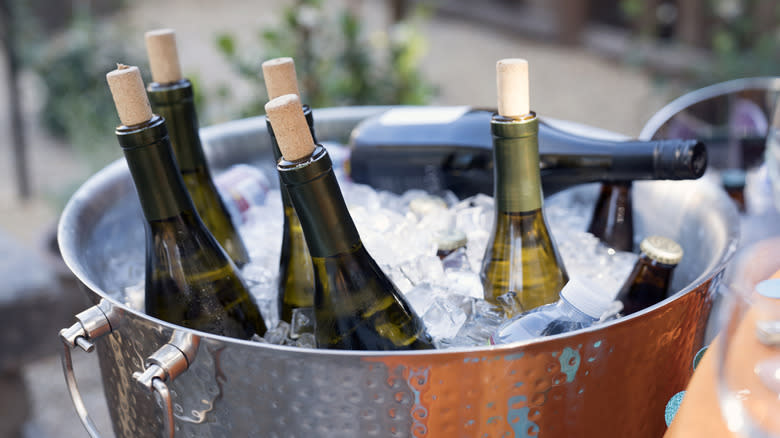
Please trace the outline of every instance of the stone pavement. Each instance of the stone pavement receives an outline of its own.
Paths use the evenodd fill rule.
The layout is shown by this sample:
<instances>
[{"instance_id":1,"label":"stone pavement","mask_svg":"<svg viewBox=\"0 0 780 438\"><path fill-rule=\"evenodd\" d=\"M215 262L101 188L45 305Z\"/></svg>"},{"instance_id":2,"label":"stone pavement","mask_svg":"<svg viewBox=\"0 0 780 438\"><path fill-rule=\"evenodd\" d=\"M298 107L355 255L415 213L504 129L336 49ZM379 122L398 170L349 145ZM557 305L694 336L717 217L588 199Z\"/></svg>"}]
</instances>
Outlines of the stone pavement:
<instances>
[{"instance_id":1,"label":"stone pavement","mask_svg":"<svg viewBox=\"0 0 780 438\"><path fill-rule=\"evenodd\" d=\"M495 60L506 57L525 57L530 61L532 106L540 115L573 121L629 135L637 135L646 120L674 96L665 96L645 74L602 59L581 49L563 47L529 39L458 19L433 16L423 29L429 47L421 69L440 91L433 104L468 104L478 106L495 106ZM197 71L204 84L213 79L223 83L236 77L214 48L214 34L227 29L237 34L241 45L251 45L260 26L273 22L281 5L271 1L234 0L227 8L207 0L174 0L166 2L144 0L128 4L128 11L107 20L127 29L136 39L129 43L142 48L144 31L156 27L171 27L177 30L181 57L185 71ZM40 253L44 234L56 221L58 212L46 198L65 182L86 177L84 168L68 149L36 128L34 116L40 97L33 78L25 77L23 91L29 143L29 159L35 198L23 204L16 199L10 147L7 139L0 142L0 174L7 178L0 186L0 231L12 236L15 243L6 246ZM86 436L69 399L60 367L57 343L52 341L50 353L28 362L22 371L30 402L30 418L24 435L28 438L65 438ZM110 437L110 427L95 356L73 352L79 381L89 409L103 433ZM0 274L25 276L30 271L39 271L52 281L40 287L57 289L63 279L56 274L57 266L39 258L19 268L12 267L16 254L0 259ZM383 1L365 1L362 10L368 24L378 29L386 21ZM28 326L29 334L37 339L56 339L56 331L41 332ZM8 133L8 117L4 105L0 110L0 132ZM78 310L81 303L73 297L69 303ZM242 92L241 84L235 82L238 95ZM3 397L8 396L0 382Z\"/></svg>"}]
</instances>

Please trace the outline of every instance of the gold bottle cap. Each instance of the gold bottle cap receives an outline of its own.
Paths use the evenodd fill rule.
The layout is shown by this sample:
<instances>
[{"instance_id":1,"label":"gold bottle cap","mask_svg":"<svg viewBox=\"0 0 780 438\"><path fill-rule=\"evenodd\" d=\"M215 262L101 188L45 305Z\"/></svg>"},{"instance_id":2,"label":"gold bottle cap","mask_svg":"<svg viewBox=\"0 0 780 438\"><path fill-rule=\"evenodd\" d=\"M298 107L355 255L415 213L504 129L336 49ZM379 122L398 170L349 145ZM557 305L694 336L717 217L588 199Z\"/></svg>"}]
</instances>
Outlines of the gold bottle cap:
<instances>
[{"instance_id":1,"label":"gold bottle cap","mask_svg":"<svg viewBox=\"0 0 780 438\"><path fill-rule=\"evenodd\" d=\"M675 265L679 263L683 255L683 249L678 243L671 239L661 236L650 236L642 240L640 247L641 251L647 255L651 259L664 264Z\"/></svg>"},{"instance_id":2,"label":"gold bottle cap","mask_svg":"<svg viewBox=\"0 0 780 438\"><path fill-rule=\"evenodd\" d=\"M461 247L465 247L467 243L467 235L458 229L448 229L440 231L435 234L435 240L437 244L437 249L440 251L453 251Z\"/></svg>"}]
</instances>

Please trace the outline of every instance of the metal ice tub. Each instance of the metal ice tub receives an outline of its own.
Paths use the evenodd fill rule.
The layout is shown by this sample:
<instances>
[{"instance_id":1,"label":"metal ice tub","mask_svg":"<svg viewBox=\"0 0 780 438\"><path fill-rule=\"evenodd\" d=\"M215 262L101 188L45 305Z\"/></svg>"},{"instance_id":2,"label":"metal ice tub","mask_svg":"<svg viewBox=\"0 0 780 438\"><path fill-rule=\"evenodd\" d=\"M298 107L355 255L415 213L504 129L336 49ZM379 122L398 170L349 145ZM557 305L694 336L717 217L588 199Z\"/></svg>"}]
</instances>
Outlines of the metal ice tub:
<instances>
[{"instance_id":1,"label":"metal ice tub","mask_svg":"<svg viewBox=\"0 0 780 438\"><path fill-rule=\"evenodd\" d=\"M112 228L131 246L144 242L127 238L142 232L140 209L124 159L95 174L74 195L63 212L59 227L59 242L65 262L82 283L95 306L77 316L78 323L63 332L63 368L79 415L92 436L98 435L79 396L70 360L71 348L96 349L114 432L121 437L179 436L196 437L228 436L237 437L573 437L577 436L652 437L664 433L664 403L686 385L692 373L691 361L701 346L715 288L736 245L737 213L723 191L700 181L636 183L634 191L637 233L662 233L681 241L686 256L675 274L674 296L640 313L592 328L516 344L435 351L393 353L313 350L263 344L226 338L179 327L137 312L109 297L102 276L104 262ZM212 167L217 171L236 162L249 162L271 166L270 146L264 118L251 118L202 129L202 135ZM315 110L316 130L320 140L345 140L355 123L386 109L381 106ZM578 195L596 199L597 185L575 187Z\"/></svg>"}]
</instances>

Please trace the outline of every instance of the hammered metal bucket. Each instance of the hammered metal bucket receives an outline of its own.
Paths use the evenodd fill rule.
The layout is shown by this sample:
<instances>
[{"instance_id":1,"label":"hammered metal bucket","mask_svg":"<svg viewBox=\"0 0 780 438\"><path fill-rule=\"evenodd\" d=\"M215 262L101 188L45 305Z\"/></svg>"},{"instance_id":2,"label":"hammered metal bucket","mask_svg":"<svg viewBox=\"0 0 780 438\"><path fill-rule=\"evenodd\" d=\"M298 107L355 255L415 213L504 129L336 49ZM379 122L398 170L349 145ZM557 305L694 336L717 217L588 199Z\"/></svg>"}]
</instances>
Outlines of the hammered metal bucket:
<instances>
[{"instance_id":1,"label":"hammered metal bucket","mask_svg":"<svg viewBox=\"0 0 780 438\"><path fill-rule=\"evenodd\" d=\"M70 359L72 347L97 352L114 431L120 437L178 436L183 437L575 437L580 436L655 437L663 434L665 402L686 385L692 373L691 361L701 345L715 289L737 240L737 213L727 197L718 187L699 182L648 182L634 185L636 232L666 234L682 243L686 256L676 272L673 297L629 317L588 329L504 346L403 353L328 351L268 345L221 337L174 326L133 310L114 299L103 276L108 257L119 250L143 256L141 215L126 165L122 159L94 175L71 199L60 220L59 241L66 264L84 284L95 306L77 316L78 322L62 331L64 371L79 415L92 436L99 436L79 396ZM211 165L216 171L239 161L271 166L270 147L264 118L252 118L207 128L201 132ZM316 110L317 132L319 139L344 141L355 123L388 108L366 107ZM570 189L547 200L551 204L566 193L595 200L597 184Z\"/></svg>"}]
</instances>

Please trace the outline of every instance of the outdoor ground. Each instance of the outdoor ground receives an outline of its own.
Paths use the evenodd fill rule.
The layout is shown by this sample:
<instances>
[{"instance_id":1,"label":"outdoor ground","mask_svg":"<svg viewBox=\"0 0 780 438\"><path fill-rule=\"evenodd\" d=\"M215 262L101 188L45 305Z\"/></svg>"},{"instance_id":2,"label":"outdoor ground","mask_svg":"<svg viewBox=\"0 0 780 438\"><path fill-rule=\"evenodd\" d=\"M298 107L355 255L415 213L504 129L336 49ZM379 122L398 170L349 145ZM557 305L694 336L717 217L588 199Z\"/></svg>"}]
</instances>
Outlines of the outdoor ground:
<instances>
[{"instance_id":1,"label":"outdoor ground","mask_svg":"<svg viewBox=\"0 0 780 438\"><path fill-rule=\"evenodd\" d=\"M429 46L422 67L427 78L440 89L433 103L495 106L495 61L507 57L525 57L530 62L532 107L539 115L573 121L633 136L637 135L648 118L672 98L654 86L651 78L639 71L601 58L596 54L520 37L516 34L497 31L485 24L433 16L423 28ZM233 74L214 47L214 34L228 29L238 35L242 44L252 43L256 30L278 17L279 2L249 0L233 1L226 7L214 7L215 3L207 0L145 1L128 2L128 11L111 19L135 31L136 45L142 44L143 31L157 27L171 27L177 30L181 58L185 71L197 71L204 84L212 79L224 81ZM13 236L24 246L38 249L45 230L56 222L59 213L47 197L66 181L85 177L85 171L69 149L37 128L34 113L41 93L26 76L24 92L29 168L33 184L34 198L25 202L17 200L9 137L0 139L0 174L5 178L0 187L0 231ZM26 433L29 438L65 438L86 436L68 397L56 350L50 356L31 363L24 371L33 402L33 417ZM75 353L82 392L86 394L88 404L105 436L111 436L95 358L83 353ZM365 1L363 11L369 23L378 26L385 22L384 1ZM9 133L7 108L3 104L0 108L0 133Z\"/></svg>"}]
</instances>

